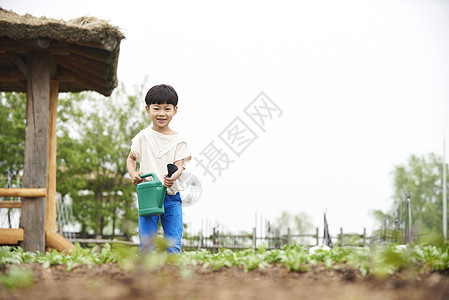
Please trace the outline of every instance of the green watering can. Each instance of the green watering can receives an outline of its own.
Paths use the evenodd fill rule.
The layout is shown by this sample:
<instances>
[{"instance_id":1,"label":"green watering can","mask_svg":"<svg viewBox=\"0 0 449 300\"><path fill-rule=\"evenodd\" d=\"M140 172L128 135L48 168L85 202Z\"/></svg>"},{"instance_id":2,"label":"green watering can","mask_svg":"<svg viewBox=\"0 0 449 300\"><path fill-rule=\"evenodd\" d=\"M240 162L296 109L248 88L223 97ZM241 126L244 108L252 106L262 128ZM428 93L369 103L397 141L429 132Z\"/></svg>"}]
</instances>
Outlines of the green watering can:
<instances>
[{"instance_id":1,"label":"green watering can","mask_svg":"<svg viewBox=\"0 0 449 300\"><path fill-rule=\"evenodd\" d=\"M138 175L142 178L149 177L149 176L153 177L153 181L142 182L136 186L136 190L138 198L139 210L139 216L158 215L164 214L164 199L166 192L166 188L158 178L155 173L151 172L146 174ZM168 172L167 177L171 177L173 173L178 170L177 166L173 164L167 164Z\"/></svg>"}]
</instances>

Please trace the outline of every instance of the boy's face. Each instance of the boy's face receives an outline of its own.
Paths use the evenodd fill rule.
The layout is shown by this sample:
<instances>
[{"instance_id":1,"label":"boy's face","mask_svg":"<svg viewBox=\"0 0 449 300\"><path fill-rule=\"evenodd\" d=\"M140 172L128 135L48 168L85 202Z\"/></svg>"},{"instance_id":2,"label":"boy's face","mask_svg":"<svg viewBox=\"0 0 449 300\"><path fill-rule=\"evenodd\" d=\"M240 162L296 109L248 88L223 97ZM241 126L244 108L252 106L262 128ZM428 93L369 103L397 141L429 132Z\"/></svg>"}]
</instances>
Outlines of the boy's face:
<instances>
[{"instance_id":1,"label":"boy's face","mask_svg":"<svg viewBox=\"0 0 449 300\"><path fill-rule=\"evenodd\" d=\"M149 115L156 130L157 129L165 129L169 124L176 113L177 111L177 106L175 107L171 104L152 104L149 106L145 107L148 115Z\"/></svg>"}]
</instances>

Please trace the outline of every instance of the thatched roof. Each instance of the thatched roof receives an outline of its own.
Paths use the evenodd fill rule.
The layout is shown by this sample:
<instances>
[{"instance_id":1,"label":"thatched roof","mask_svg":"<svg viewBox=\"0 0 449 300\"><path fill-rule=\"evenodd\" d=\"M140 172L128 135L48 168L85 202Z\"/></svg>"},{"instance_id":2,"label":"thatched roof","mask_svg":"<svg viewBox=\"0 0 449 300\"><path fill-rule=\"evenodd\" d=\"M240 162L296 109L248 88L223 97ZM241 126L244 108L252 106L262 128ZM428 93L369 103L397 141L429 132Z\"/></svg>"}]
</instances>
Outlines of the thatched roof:
<instances>
[{"instance_id":1,"label":"thatched roof","mask_svg":"<svg viewBox=\"0 0 449 300\"><path fill-rule=\"evenodd\" d=\"M94 90L106 95L110 95L112 91L117 85L117 76L116 76L120 42L124 37L117 27L112 26L105 21L90 17L83 17L68 21L58 20L43 17L37 18L28 14L21 16L11 11L0 9L0 91L26 91L26 60L28 51L49 51L55 59L56 67L53 78L60 82L59 91L64 92L68 91L75 92L86 90Z\"/></svg>"}]
</instances>

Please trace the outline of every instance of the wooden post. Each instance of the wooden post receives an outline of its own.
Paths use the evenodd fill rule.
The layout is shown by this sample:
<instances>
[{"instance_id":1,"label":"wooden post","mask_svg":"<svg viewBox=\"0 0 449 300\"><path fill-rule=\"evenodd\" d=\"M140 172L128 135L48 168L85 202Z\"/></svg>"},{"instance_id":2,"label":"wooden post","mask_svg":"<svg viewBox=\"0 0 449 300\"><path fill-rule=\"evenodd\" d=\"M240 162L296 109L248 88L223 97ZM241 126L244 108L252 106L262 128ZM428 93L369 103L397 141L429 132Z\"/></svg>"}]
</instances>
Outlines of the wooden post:
<instances>
[{"instance_id":1,"label":"wooden post","mask_svg":"<svg viewBox=\"0 0 449 300\"><path fill-rule=\"evenodd\" d=\"M288 228L287 233L287 245L290 245L291 243L291 230L292 229Z\"/></svg>"},{"instance_id":2,"label":"wooden post","mask_svg":"<svg viewBox=\"0 0 449 300\"><path fill-rule=\"evenodd\" d=\"M446 241L447 239L447 188L446 169L446 138L447 137L443 136L443 236Z\"/></svg>"},{"instance_id":3,"label":"wooden post","mask_svg":"<svg viewBox=\"0 0 449 300\"><path fill-rule=\"evenodd\" d=\"M344 246L343 237L343 230L344 229L340 228L340 246L343 247Z\"/></svg>"},{"instance_id":4,"label":"wooden post","mask_svg":"<svg viewBox=\"0 0 449 300\"><path fill-rule=\"evenodd\" d=\"M47 180L47 190L46 207L45 230L47 232L52 231L52 232L56 231L56 160L57 142L56 133L57 111L58 98L59 82L55 80L51 80L50 85L49 121L49 132L48 155Z\"/></svg>"},{"instance_id":5,"label":"wooden post","mask_svg":"<svg viewBox=\"0 0 449 300\"><path fill-rule=\"evenodd\" d=\"M252 240L253 248L256 249L256 227L253 228L252 236Z\"/></svg>"},{"instance_id":6,"label":"wooden post","mask_svg":"<svg viewBox=\"0 0 449 300\"><path fill-rule=\"evenodd\" d=\"M48 135L49 116L50 83L51 61L51 55L47 52L29 52L27 56L27 97L25 145L23 184L23 188L46 188L47 184ZM21 226L24 230L24 241L22 244L23 250L34 252L38 251L43 253L45 250L45 197L39 197L37 198L23 198L21 220Z\"/></svg>"},{"instance_id":7,"label":"wooden post","mask_svg":"<svg viewBox=\"0 0 449 300\"><path fill-rule=\"evenodd\" d=\"M317 226L316 231L316 245L319 245L319 229Z\"/></svg>"}]
</instances>

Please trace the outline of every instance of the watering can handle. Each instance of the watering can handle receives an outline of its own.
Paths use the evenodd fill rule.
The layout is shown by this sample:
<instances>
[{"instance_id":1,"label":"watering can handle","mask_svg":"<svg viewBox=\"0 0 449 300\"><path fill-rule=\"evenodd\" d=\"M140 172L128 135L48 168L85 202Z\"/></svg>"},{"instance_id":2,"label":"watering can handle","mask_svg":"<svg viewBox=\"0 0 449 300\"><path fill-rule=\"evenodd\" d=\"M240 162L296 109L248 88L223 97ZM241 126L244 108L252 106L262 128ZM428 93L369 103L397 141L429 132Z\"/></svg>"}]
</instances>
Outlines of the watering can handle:
<instances>
[{"instance_id":1,"label":"watering can handle","mask_svg":"<svg viewBox=\"0 0 449 300\"><path fill-rule=\"evenodd\" d=\"M178 169L178 167L176 165L172 164L168 164L167 166L168 172L167 177L171 177ZM155 173L152 172L148 173L139 175L139 177L143 178L151 176L153 177L153 180L158 180L158 178Z\"/></svg>"},{"instance_id":2,"label":"watering can handle","mask_svg":"<svg viewBox=\"0 0 449 300\"><path fill-rule=\"evenodd\" d=\"M143 178L151 176L153 177L153 181L159 181L159 180L156 174L152 172L148 173L139 175L139 177Z\"/></svg>"}]
</instances>

